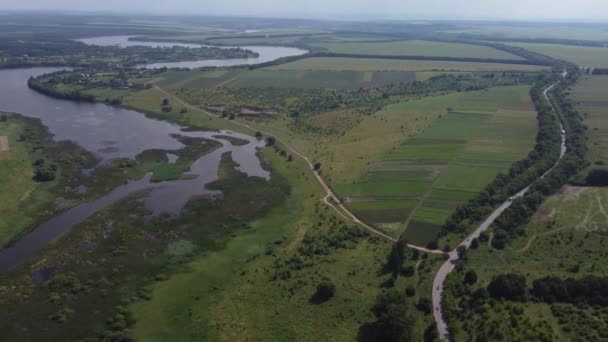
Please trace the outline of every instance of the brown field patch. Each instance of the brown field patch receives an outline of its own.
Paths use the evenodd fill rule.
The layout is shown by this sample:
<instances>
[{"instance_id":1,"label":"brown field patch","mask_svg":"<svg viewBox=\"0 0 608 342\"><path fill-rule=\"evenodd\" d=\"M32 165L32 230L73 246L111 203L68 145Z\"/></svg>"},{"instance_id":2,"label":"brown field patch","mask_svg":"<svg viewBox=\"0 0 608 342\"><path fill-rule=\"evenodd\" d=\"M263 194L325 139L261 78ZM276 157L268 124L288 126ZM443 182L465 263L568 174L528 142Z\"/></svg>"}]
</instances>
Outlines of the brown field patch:
<instances>
[{"instance_id":1,"label":"brown field patch","mask_svg":"<svg viewBox=\"0 0 608 342\"><path fill-rule=\"evenodd\" d=\"M7 136L0 136L0 160L8 160L10 157L10 148Z\"/></svg>"},{"instance_id":2,"label":"brown field patch","mask_svg":"<svg viewBox=\"0 0 608 342\"><path fill-rule=\"evenodd\" d=\"M565 185L558 191L557 195L565 198L574 197L586 190L587 188L583 187L567 185Z\"/></svg>"}]
</instances>

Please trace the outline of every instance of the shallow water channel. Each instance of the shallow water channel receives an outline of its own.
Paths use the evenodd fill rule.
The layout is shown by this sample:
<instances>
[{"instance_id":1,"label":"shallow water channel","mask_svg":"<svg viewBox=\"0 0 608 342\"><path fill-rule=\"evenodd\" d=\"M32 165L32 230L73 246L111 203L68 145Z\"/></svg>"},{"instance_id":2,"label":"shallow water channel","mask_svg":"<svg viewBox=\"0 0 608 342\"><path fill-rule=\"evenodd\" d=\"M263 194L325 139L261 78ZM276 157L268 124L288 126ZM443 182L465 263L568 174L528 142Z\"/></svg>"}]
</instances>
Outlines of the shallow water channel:
<instances>
[{"instance_id":1,"label":"shallow water channel","mask_svg":"<svg viewBox=\"0 0 608 342\"><path fill-rule=\"evenodd\" d=\"M214 196L220 193L206 189L205 185L217 179L221 154L231 152L233 160L239 164L238 169L249 176L270 178L269 172L264 170L256 152L264 144L253 137L233 132L187 131L177 125L149 118L139 112L101 104L75 102L47 97L27 88L27 78L59 70L59 68L31 68L22 69L0 70L0 111L18 113L30 117L39 118L57 140L71 140L97 156L101 163L117 158L133 158L143 151L151 149L176 150L184 146L173 135L203 138L220 142L222 147L201 157L192 164L188 179L155 183L150 182L149 176L120 186L95 201L80 204L41 224L7 248L0 251L0 271L6 271L45 246L51 241L101 209L135 192L144 191L145 207L153 214L178 214L192 197L201 195ZM231 136L248 141L246 145L236 146L224 139L213 137L219 134Z\"/></svg>"}]
</instances>

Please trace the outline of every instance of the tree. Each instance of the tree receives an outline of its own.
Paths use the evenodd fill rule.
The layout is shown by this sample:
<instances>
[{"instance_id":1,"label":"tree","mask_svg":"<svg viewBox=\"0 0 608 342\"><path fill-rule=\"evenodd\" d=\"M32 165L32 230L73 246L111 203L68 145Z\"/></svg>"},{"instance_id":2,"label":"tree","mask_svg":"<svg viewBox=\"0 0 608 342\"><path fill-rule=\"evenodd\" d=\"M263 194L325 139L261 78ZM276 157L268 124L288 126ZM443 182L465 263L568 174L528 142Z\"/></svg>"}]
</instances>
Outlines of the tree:
<instances>
[{"instance_id":1,"label":"tree","mask_svg":"<svg viewBox=\"0 0 608 342\"><path fill-rule=\"evenodd\" d=\"M313 169L316 171L320 170L321 166L322 165L318 162L317 162L313 165Z\"/></svg>"},{"instance_id":2,"label":"tree","mask_svg":"<svg viewBox=\"0 0 608 342\"><path fill-rule=\"evenodd\" d=\"M335 292L335 286L330 280L325 280L317 285L316 291L311 298L311 302L318 303L326 302L334 296Z\"/></svg>"},{"instance_id":3,"label":"tree","mask_svg":"<svg viewBox=\"0 0 608 342\"><path fill-rule=\"evenodd\" d=\"M274 137L270 136L266 138L266 146L270 147L274 146L276 141Z\"/></svg>"},{"instance_id":4,"label":"tree","mask_svg":"<svg viewBox=\"0 0 608 342\"><path fill-rule=\"evenodd\" d=\"M526 290L526 279L524 275L513 273L509 273L503 274L494 277L488 286L488 291L491 296L495 298L499 298L517 301L525 300Z\"/></svg>"},{"instance_id":5,"label":"tree","mask_svg":"<svg viewBox=\"0 0 608 342\"><path fill-rule=\"evenodd\" d=\"M478 279L477 275L475 271L471 269L466 272L464 278L464 283L467 284L471 285L476 283Z\"/></svg>"},{"instance_id":6,"label":"tree","mask_svg":"<svg viewBox=\"0 0 608 342\"><path fill-rule=\"evenodd\" d=\"M380 294L377 298L372 311L377 319L374 325L377 336L379 341L411 341L415 340L416 316L410 311L410 307L405 296L397 291L393 290Z\"/></svg>"},{"instance_id":7,"label":"tree","mask_svg":"<svg viewBox=\"0 0 608 342\"><path fill-rule=\"evenodd\" d=\"M406 288L405 292L407 297L412 297L416 295L416 289L411 285L410 285Z\"/></svg>"},{"instance_id":8,"label":"tree","mask_svg":"<svg viewBox=\"0 0 608 342\"><path fill-rule=\"evenodd\" d=\"M161 105L162 106L168 106L169 104L169 99L167 98L163 98Z\"/></svg>"},{"instance_id":9,"label":"tree","mask_svg":"<svg viewBox=\"0 0 608 342\"><path fill-rule=\"evenodd\" d=\"M477 249L479 246L479 240L476 238L474 238L471 242L470 248L473 249Z\"/></svg>"},{"instance_id":10,"label":"tree","mask_svg":"<svg viewBox=\"0 0 608 342\"><path fill-rule=\"evenodd\" d=\"M432 300L426 297L421 297L416 305L416 308L422 312L426 314L430 314L432 311Z\"/></svg>"},{"instance_id":11,"label":"tree","mask_svg":"<svg viewBox=\"0 0 608 342\"><path fill-rule=\"evenodd\" d=\"M386 269L392 272L394 278L396 278L401 271L403 263L405 259L405 255L406 243L401 237L398 241L393 244L390 252L388 256L386 265Z\"/></svg>"},{"instance_id":12,"label":"tree","mask_svg":"<svg viewBox=\"0 0 608 342\"><path fill-rule=\"evenodd\" d=\"M586 178L586 181L587 185L592 186L608 186L608 170L600 169L593 169L595 170L590 170Z\"/></svg>"},{"instance_id":13,"label":"tree","mask_svg":"<svg viewBox=\"0 0 608 342\"><path fill-rule=\"evenodd\" d=\"M255 132L255 136L257 139L261 139L263 136L261 132L257 131Z\"/></svg>"}]
</instances>

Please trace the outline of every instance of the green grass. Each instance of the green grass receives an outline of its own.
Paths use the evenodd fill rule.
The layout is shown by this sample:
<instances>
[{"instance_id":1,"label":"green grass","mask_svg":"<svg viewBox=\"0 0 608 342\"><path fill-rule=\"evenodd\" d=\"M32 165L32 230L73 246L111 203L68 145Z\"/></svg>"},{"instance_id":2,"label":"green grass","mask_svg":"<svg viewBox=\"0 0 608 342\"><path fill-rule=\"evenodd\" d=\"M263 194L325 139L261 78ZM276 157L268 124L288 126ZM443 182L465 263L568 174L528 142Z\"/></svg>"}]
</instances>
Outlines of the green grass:
<instances>
[{"instance_id":1,"label":"green grass","mask_svg":"<svg viewBox=\"0 0 608 342\"><path fill-rule=\"evenodd\" d=\"M480 34L492 36L512 38L543 38L562 39L585 40L593 40L608 41L608 31L602 25L575 25L567 23L562 24L558 23L544 23L540 25L534 24L511 24L507 25L491 23L493 24L475 24L471 25L467 24L465 28L451 29L447 32L456 33Z\"/></svg>"},{"instance_id":2,"label":"green grass","mask_svg":"<svg viewBox=\"0 0 608 342\"><path fill-rule=\"evenodd\" d=\"M348 199L347 204L358 214L383 228L393 218L402 223L409 221L409 226L401 225L401 229L405 229L405 238L425 245L435 237L439 227L458 205L473 197L495 178L499 173L507 170L513 162L524 157L533 145L536 131L536 118L528 96L528 86L497 87L484 91L457 93L425 98L400 104L398 108L402 111L439 111L443 112L431 125L371 164L366 175L360 181L348 184L337 184L334 189L342 196ZM397 212L392 204L382 207L385 199L406 198L416 202L414 206L410 204L400 207L401 212ZM357 206L358 198L380 202L371 210ZM391 234L398 234L402 231L392 231Z\"/></svg>"},{"instance_id":3,"label":"green grass","mask_svg":"<svg viewBox=\"0 0 608 342\"><path fill-rule=\"evenodd\" d=\"M580 66L585 67L608 68L608 48L577 46L568 45L550 44L528 43L508 43L511 45L517 46L556 58L566 60L574 63Z\"/></svg>"},{"instance_id":4,"label":"green grass","mask_svg":"<svg viewBox=\"0 0 608 342\"><path fill-rule=\"evenodd\" d=\"M390 55L395 56L408 55L412 56L449 57L489 58L498 59L506 59L521 60L522 58L505 52L488 47L482 46L454 43L413 40L406 40L406 41L355 43L322 43L312 44L313 46L326 49L331 52L337 53L371 55Z\"/></svg>"},{"instance_id":5,"label":"green grass","mask_svg":"<svg viewBox=\"0 0 608 342\"><path fill-rule=\"evenodd\" d=\"M423 73L419 80L423 80L432 76L436 72L442 73L452 71L468 72L483 71L534 71L547 70L547 67L515 64L485 63L437 61L396 60L388 59L358 58L311 57L295 61L266 68L266 70L328 70L339 71L343 70L364 71L414 71L418 72L423 71L429 73Z\"/></svg>"},{"instance_id":6,"label":"green grass","mask_svg":"<svg viewBox=\"0 0 608 342\"><path fill-rule=\"evenodd\" d=\"M591 168L598 168L608 164L608 118L606 115L606 109L608 106L608 76L586 76L579 81L573 89L571 95L576 108L582 116L585 124L588 128L585 135L588 137L587 144L588 151L585 158L592 164L580 174L585 174Z\"/></svg>"}]
</instances>

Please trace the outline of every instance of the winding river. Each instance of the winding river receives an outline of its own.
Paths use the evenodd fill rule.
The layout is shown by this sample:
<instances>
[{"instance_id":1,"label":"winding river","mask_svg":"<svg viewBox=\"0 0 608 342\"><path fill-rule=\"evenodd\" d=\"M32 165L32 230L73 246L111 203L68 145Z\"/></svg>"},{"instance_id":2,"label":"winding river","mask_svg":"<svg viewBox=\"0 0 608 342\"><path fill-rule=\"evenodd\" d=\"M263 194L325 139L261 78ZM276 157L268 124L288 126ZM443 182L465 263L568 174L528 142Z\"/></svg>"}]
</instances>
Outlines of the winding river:
<instances>
[{"instance_id":1,"label":"winding river","mask_svg":"<svg viewBox=\"0 0 608 342\"><path fill-rule=\"evenodd\" d=\"M21 69L0 70L0 111L19 113L26 116L40 119L53 135L55 140L71 140L97 156L101 163L117 158L133 158L143 151L151 149L176 150L184 146L173 136L178 135L204 138L220 142L223 146L201 157L192 164L188 179L156 183L151 183L149 175L139 180L126 183L94 201L82 203L37 226L10 246L0 251L0 271L7 271L44 247L50 242L100 210L136 192L142 192L147 210L156 215L165 213L177 215L193 196L218 196L220 192L206 189L205 185L217 179L221 154L231 151L233 160L240 165L236 167L248 176L269 179L270 173L263 168L256 152L264 144L253 137L233 132L187 131L178 125L149 118L139 112L101 104L84 103L52 98L38 93L28 88L27 79L62 69L60 68L30 68ZM210 60L174 63L155 64L148 67L176 66L193 68L203 66L224 66L261 63L283 57L307 53L303 50L278 47L246 47L258 52L261 57L253 59ZM131 45L165 46L176 45L172 43L130 42L126 36L93 38L84 41L92 44L126 46ZM233 145L227 140L219 138L218 134L231 136L248 141L246 145L239 146Z\"/></svg>"},{"instance_id":2,"label":"winding river","mask_svg":"<svg viewBox=\"0 0 608 342\"><path fill-rule=\"evenodd\" d=\"M231 59L206 60L160 63L156 63L139 66L149 68L160 68L164 67L171 68L190 68L213 67L223 67L258 64L272 61L280 58L303 55L309 51L291 47L265 46L238 46L239 48L250 50L259 54L259 57L253 58ZM192 48L208 47L231 48L235 48L235 46L215 46L199 44L164 42L154 42L132 41L128 39L133 36L106 36L104 37L99 37L80 39L77 40L89 45L106 46L118 46L122 47L135 46L166 47L178 46Z\"/></svg>"}]
</instances>

